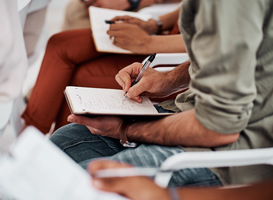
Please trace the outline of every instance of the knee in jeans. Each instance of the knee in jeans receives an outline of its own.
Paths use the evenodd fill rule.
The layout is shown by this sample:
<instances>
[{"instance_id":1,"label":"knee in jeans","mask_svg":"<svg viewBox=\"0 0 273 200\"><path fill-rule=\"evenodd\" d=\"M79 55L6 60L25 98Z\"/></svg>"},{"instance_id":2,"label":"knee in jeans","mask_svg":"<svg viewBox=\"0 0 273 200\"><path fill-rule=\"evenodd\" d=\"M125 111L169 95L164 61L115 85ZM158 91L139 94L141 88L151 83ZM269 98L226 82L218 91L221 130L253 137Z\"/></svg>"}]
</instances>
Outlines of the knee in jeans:
<instances>
[{"instance_id":1,"label":"knee in jeans","mask_svg":"<svg viewBox=\"0 0 273 200\"><path fill-rule=\"evenodd\" d=\"M50 140L56 145L60 147L62 147L67 144L72 143L81 139L87 137L91 135L90 131L85 126L77 124L72 123L67 125L66 125L58 129L51 135Z\"/></svg>"}]
</instances>

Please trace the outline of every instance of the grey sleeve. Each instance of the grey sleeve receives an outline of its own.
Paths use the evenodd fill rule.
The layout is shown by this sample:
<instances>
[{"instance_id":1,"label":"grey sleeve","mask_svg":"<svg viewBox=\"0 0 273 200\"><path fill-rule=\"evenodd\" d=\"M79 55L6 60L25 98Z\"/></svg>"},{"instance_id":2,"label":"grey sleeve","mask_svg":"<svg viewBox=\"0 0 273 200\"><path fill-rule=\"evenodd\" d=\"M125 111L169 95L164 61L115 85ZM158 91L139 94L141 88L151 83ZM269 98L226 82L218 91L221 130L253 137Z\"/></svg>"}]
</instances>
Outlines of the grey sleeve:
<instances>
[{"instance_id":1,"label":"grey sleeve","mask_svg":"<svg viewBox=\"0 0 273 200\"><path fill-rule=\"evenodd\" d=\"M264 15L263 8L259 0L200 0L196 12L194 20L194 25L196 31L192 38L191 47L193 55L198 67L192 70L192 77L191 88L195 95L195 107L197 119L207 128L221 133L232 133L239 132L247 126L250 116L256 94L255 77L256 53L262 40L263 34L262 28Z\"/></svg>"}]
</instances>

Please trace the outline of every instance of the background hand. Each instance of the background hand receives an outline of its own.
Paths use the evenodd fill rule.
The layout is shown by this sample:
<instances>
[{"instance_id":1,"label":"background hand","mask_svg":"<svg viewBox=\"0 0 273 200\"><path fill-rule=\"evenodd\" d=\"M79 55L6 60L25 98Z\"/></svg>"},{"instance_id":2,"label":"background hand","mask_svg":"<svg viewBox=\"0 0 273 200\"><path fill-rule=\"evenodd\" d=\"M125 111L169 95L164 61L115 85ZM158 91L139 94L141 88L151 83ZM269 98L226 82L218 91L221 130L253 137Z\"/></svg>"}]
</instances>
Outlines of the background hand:
<instances>
[{"instance_id":1,"label":"background hand","mask_svg":"<svg viewBox=\"0 0 273 200\"><path fill-rule=\"evenodd\" d=\"M142 29L149 34L155 34L157 32L157 28L158 28L155 20L151 19L147 21L141 20L141 19L130 16L124 15L126 16L119 16L115 17L110 21L116 21L116 22L120 21L124 23L137 25L138 26Z\"/></svg>"},{"instance_id":2,"label":"background hand","mask_svg":"<svg viewBox=\"0 0 273 200\"><path fill-rule=\"evenodd\" d=\"M120 128L123 121L121 118L112 116L108 116L90 117L86 117L72 114L68 116L68 121L71 122L84 125L90 130L92 134L95 134L109 137L119 139L120 137Z\"/></svg>"},{"instance_id":3,"label":"background hand","mask_svg":"<svg viewBox=\"0 0 273 200\"><path fill-rule=\"evenodd\" d=\"M116 23L111 25L107 33L110 37L110 38L114 38L113 43L115 45L124 49L126 49L138 54L148 54L150 53L146 46L148 46L151 39L151 36L141 28L137 25L133 24L121 23Z\"/></svg>"},{"instance_id":4,"label":"background hand","mask_svg":"<svg viewBox=\"0 0 273 200\"><path fill-rule=\"evenodd\" d=\"M169 199L169 195L167 190L159 187L150 179L146 177L126 177L124 178L93 178L93 185L97 188L105 191L117 193L131 199L141 199L143 200L158 199L162 200ZM95 173L98 170L113 168L124 168L131 167L129 164L121 163L115 161L103 160L97 160L91 162L88 167L88 170L91 175Z\"/></svg>"}]
</instances>

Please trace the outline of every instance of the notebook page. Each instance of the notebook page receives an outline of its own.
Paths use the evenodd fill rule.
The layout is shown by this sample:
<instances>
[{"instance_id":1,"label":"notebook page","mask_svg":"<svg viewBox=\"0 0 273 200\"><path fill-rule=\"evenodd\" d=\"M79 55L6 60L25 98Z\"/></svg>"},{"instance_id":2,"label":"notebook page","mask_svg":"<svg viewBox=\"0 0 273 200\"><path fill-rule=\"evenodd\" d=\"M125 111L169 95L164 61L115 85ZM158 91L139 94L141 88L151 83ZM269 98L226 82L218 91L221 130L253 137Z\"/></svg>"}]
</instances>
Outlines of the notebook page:
<instances>
[{"instance_id":1,"label":"notebook page","mask_svg":"<svg viewBox=\"0 0 273 200\"><path fill-rule=\"evenodd\" d=\"M45 137L34 128L30 127L20 136L17 142L12 149L13 158L8 156L0 158L0 184L3 189L16 199L21 200L65 200L69 199L74 200L89 200L93 199L98 200L123 200L124 198L115 194L99 191L92 187L91 178L85 170L84 170Z\"/></svg>"},{"instance_id":2,"label":"notebook page","mask_svg":"<svg viewBox=\"0 0 273 200\"><path fill-rule=\"evenodd\" d=\"M146 21L147 20L151 18L151 16L143 13L130 12L126 11L121 11L109 9L100 8L91 6L89 9L90 21L94 39L95 41L96 47L98 51L106 52L127 53L133 53L129 51L113 45L112 41L106 33L109 28L109 24L105 24L105 20L109 20L115 17L116 16L120 16L127 15L139 18Z\"/></svg>"},{"instance_id":3,"label":"notebook page","mask_svg":"<svg viewBox=\"0 0 273 200\"><path fill-rule=\"evenodd\" d=\"M112 89L89 88L87 87L75 87L69 86L65 88L68 93L73 104L74 111L78 111L79 113L83 112L105 114L117 114L115 115L124 114L133 115L158 114L157 110L154 107L151 101L147 97L143 97L143 103L138 103L128 98L124 102L124 95L122 90Z\"/></svg>"}]
</instances>

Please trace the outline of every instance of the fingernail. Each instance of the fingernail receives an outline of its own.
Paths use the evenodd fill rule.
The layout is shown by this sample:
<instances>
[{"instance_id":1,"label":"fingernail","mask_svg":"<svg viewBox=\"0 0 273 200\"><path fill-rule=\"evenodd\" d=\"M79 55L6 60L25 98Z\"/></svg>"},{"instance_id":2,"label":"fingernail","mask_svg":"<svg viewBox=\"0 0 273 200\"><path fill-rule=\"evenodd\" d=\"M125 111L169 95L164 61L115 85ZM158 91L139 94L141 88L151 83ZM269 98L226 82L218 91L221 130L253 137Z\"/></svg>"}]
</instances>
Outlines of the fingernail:
<instances>
[{"instance_id":1,"label":"fingernail","mask_svg":"<svg viewBox=\"0 0 273 200\"><path fill-rule=\"evenodd\" d=\"M103 186L102 182L98 180L94 180L93 178L93 185L97 188L102 188Z\"/></svg>"},{"instance_id":2,"label":"fingernail","mask_svg":"<svg viewBox=\"0 0 273 200\"><path fill-rule=\"evenodd\" d=\"M67 118L68 122L75 122L76 120L74 116L68 116L68 120Z\"/></svg>"}]
</instances>

